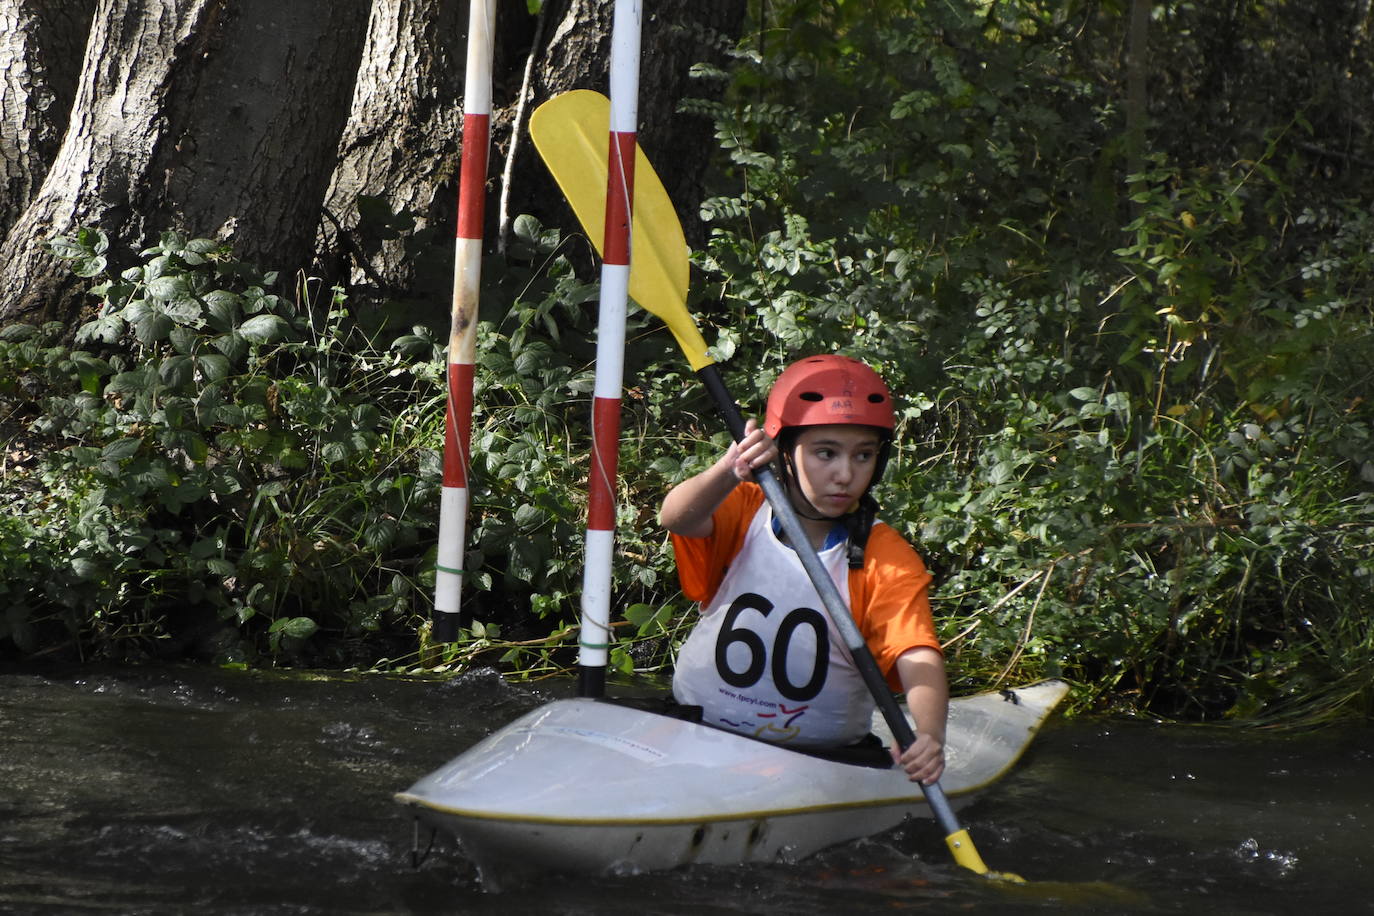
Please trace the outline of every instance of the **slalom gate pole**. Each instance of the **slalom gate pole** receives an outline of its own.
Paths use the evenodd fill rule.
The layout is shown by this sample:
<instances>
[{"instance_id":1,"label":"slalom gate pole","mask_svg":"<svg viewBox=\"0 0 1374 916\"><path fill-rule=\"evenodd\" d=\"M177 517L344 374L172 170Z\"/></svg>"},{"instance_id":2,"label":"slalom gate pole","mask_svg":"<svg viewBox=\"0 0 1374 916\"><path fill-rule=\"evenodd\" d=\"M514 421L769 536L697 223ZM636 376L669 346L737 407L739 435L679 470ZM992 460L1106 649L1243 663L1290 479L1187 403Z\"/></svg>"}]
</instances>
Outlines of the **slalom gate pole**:
<instances>
[{"instance_id":1,"label":"slalom gate pole","mask_svg":"<svg viewBox=\"0 0 1374 916\"><path fill-rule=\"evenodd\" d=\"M630 247L636 138L642 0L615 0L610 69L609 149L592 420L593 442L590 471L579 653L579 695L594 697L603 695L611 641L610 605L616 514L616 489L625 332L631 254Z\"/></svg>"},{"instance_id":2,"label":"slalom gate pole","mask_svg":"<svg viewBox=\"0 0 1374 916\"><path fill-rule=\"evenodd\" d=\"M470 446L476 347L476 329L479 306L487 166L490 135L491 78L496 0L470 0L455 259L450 335L448 344L446 421L432 635L434 642L444 643L456 640L462 621L461 596L469 499Z\"/></svg>"}]
</instances>

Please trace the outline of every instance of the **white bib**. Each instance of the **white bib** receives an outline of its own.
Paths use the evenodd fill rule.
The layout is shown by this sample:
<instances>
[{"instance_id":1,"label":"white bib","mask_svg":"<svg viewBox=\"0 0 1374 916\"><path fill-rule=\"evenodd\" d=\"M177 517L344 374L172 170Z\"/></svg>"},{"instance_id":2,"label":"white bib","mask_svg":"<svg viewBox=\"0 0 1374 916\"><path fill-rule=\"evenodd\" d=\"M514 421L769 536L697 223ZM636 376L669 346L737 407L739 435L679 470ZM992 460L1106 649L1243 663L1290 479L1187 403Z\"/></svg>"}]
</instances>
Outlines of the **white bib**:
<instances>
[{"instance_id":1,"label":"white bib","mask_svg":"<svg viewBox=\"0 0 1374 916\"><path fill-rule=\"evenodd\" d=\"M765 503L753 517L741 550L678 655L673 684L674 695L680 703L703 706L706 723L769 741L803 747L831 747L853 743L868 733L874 703L839 633L829 620L798 556L773 533L771 508ZM848 604L847 540L820 553L821 560Z\"/></svg>"}]
</instances>

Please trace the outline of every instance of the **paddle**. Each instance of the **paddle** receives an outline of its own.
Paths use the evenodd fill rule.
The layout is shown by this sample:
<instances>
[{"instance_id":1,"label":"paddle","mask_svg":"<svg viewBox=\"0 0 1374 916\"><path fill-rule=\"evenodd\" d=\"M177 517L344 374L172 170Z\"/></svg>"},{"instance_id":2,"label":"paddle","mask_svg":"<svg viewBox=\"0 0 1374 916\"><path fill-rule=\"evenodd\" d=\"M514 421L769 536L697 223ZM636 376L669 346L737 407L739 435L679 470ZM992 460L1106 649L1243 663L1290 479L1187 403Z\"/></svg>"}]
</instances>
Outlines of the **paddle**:
<instances>
[{"instance_id":1,"label":"paddle","mask_svg":"<svg viewBox=\"0 0 1374 916\"><path fill-rule=\"evenodd\" d=\"M744 420L686 307L688 251L680 224L662 183L641 151L637 151L631 270L628 291L638 304L665 322L738 441L744 434ZM535 145L594 244L603 236L607 152L602 140L608 115L608 101L597 93L581 90L555 97L537 109L529 124ZM901 711L835 583L817 555L781 483L769 467L755 470L756 478L856 664L877 705L902 750L915 741L915 733ZM991 872L956 818L938 781L922 786L927 802L943 830L956 863L978 874L1023 883L1018 875Z\"/></svg>"}]
</instances>

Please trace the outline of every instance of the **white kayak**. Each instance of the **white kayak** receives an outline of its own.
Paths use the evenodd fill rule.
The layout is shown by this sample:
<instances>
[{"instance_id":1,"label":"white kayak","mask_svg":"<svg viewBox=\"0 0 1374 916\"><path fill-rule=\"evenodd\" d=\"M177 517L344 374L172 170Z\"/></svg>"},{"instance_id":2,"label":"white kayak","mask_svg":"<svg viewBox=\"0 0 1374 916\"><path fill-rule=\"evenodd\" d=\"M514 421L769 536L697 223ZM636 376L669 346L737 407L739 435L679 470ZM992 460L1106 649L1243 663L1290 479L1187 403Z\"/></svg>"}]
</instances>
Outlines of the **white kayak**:
<instances>
[{"instance_id":1,"label":"white kayak","mask_svg":"<svg viewBox=\"0 0 1374 916\"><path fill-rule=\"evenodd\" d=\"M498 872L510 865L539 870L621 872L660 870L694 863L733 864L795 860L834 844L885 831L911 816L930 816L921 791L901 770L835 762L669 716L604 700L568 699L552 702L519 718L395 796L425 823L456 836L465 852L483 871ZM1047 681L1027 687L954 699L950 705L943 789L955 807L1008 772L1068 688L1062 681ZM872 731L887 745L892 738L877 714Z\"/></svg>"}]
</instances>

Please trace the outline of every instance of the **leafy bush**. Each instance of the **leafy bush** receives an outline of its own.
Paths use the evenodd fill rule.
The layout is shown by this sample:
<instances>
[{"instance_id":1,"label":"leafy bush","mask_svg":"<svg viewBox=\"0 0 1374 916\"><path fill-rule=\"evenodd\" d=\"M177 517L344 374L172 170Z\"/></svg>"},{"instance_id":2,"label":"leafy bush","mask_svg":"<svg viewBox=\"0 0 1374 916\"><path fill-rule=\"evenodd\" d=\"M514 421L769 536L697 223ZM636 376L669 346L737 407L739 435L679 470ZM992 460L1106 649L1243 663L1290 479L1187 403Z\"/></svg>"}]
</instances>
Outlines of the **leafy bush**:
<instances>
[{"instance_id":1,"label":"leafy bush","mask_svg":"<svg viewBox=\"0 0 1374 916\"><path fill-rule=\"evenodd\" d=\"M1374 630L1369 612L1374 548L1374 227L1355 165L1374 156L1346 98L1369 93L1370 66L1335 54L1342 19L1288 4L1223 9L1184 3L1152 22L1154 130L1128 155L1116 56L1126 26L1118 5L794 2L760 6L764 19L731 71L700 71L731 83L727 101L683 106L714 119L723 157L700 213L710 231L692 306L745 411L756 413L777 370L803 353L839 350L873 362L900 396L899 446L882 489L883 515L917 544L937 575L935 605L957 689L1055 674L1077 682L1080 707L1136 709L1169 716L1299 719L1374 710ZM57 244L102 299L73 349L54 327L0 331L0 396L18 463L5 484L14 512L0 523L1 637L27 649L49 644L56 625L98 650L172 633L180 646L213 633L220 656L411 664L432 584L443 401L442 328L423 324L383 344L382 322L305 282L291 300L217 244L167 235L137 266L111 276L104 237L89 231ZM561 670L571 662L581 575L595 287L574 268L585 252L526 216L509 255L484 269L466 604L477 620L462 642L430 657L458 666L494 654L525 675ZM653 515L665 489L711 462L727 438L665 330L641 314L631 315L620 455L616 666L663 667L692 619ZM1314 63L1289 83L1219 81L1216 61L1244 50L1247 72L1273 76L1298 59Z\"/></svg>"},{"instance_id":2,"label":"leafy bush","mask_svg":"<svg viewBox=\"0 0 1374 916\"><path fill-rule=\"evenodd\" d=\"M434 386L434 369L358 340L341 297L313 304L314 287L302 283L300 302L269 293L277 279L238 261L219 243L167 233L142 255L142 263L114 274L106 266L108 240L96 230L84 230L52 246L94 284L101 305L67 345L60 326L6 328L0 347L0 360L11 383L3 396L25 414L29 437L43 446L43 459L15 482L29 543L42 548L30 559L5 551L5 578L32 620L15 619L8 634L20 641L33 623L53 618L87 646L118 651L130 636L146 651L162 638L230 660L254 658L259 651L292 658L321 626L343 641L374 633L389 619L409 614L427 519L410 508L435 486L398 461L410 447L405 440L426 423L426 403L412 396Z\"/></svg>"},{"instance_id":3,"label":"leafy bush","mask_svg":"<svg viewBox=\"0 0 1374 916\"><path fill-rule=\"evenodd\" d=\"M1349 662L1369 658L1368 591L1374 473L1368 449L1374 414L1365 396L1374 378L1370 259L1374 236L1365 203L1343 199L1344 184L1313 182L1297 121L1281 113L1250 160L1182 165L1160 146L1138 174L1126 174L1116 139L1124 135L1110 87L1087 77L1063 36L1064 21L949 4L882 4L882 12L797 3L773 10L780 23L800 14L808 24L768 34L770 53L745 55L727 103L692 107L713 116L729 163L720 192L702 205L713 239L701 265L724 297L701 307L720 328L721 349L738 365L777 367L806 352L840 350L876 363L905 402L900 431L904 445L884 486L885 517L908 533L937 571L937 606L957 683L1061 674L1079 681L1084 704L1120 703L1180 717L1372 708L1374 679ZM826 29L810 28L823 8Z\"/></svg>"},{"instance_id":4,"label":"leafy bush","mask_svg":"<svg viewBox=\"0 0 1374 916\"><path fill-rule=\"evenodd\" d=\"M91 283L100 305L71 341L62 326L12 326L0 332L0 401L7 409L6 431L28 458L5 482L16 512L0 528L0 592L8 601L0 635L23 652L46 651L66 640L85 652L121 655L193 653L228 663L289 662L402 666L413 665L432 605L445 393L443 339L434 327L419 325L396 334L370 315L352 315L339 290L321 298L317 281L302 281L293 300L271 292L278 279L237 261L222 244L168 233L126 271L108 268L110 240L89 228L52 244ZM473 433L474 468L465 606L474 623L461 641L428 658L457 664L493 653L528 674L569 665L581 582L587 408L592 387L590 321L585 305L597 292L572 271L561 235L521 217L509 259L494 276L490 299L513 304L478 324L480 354ZM660 598L670 585L662 537L639 509L626 509L625 563L616 576L636 598L629 611L655 637L663 629ZM632 668L629 639L614 653L617 666ZM637 464L644 436L627 443L623 458ZM632 395L625 417L646 430ZM625 505L650 505L635 491Z\"/></svg>"}]
</instances>

